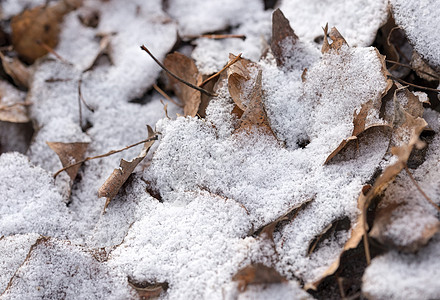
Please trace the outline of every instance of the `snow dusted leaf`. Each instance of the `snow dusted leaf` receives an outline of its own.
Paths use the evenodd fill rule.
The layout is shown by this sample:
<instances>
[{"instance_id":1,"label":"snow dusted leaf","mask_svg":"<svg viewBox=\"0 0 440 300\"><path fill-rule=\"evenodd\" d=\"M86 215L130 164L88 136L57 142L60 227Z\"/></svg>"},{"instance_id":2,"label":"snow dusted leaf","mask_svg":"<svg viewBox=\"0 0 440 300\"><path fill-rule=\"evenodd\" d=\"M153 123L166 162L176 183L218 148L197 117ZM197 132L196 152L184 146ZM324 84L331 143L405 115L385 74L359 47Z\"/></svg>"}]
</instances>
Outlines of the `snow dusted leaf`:
<instances>
[{"instance_id":1,"label":"snow dusted leaf","mask_svg":"<svg viewBox=\"0 0 440 300\"><path fill-rule=\"evenodd\" d=\"M298 38L290 26L289 21L284 15L280 9L276 9L273 13L272 18L272 38L270 47L275 58L278 66L284 65L289 57L287 52L291 52Z\"/></svg>"},{"instance_id":2,"label":"snow dusted leaf","mask_svg":"<svg viewBox=\"0 0 440 300\"><path fill-rule=\"evenodd\" d=\"M387 299L395 300L404 299L436 299L440 298L440 289L438 283L438 272L440 268L440 262L438 258L440 251L440 235L436 234L430 243L415 254L409 254L401 253L395 250L390 251L382 256L374 258L370 266L368 266L363 276L362 292L365 297L372 300Z\"/></svg>"},{"instance_id":3,"label":"snow dusted leaf","mask_svg":"<svg viewBox=\"0 0 440 300\"><path fill-rule=\"evenodd\" d=\"M238 289L242 292L246 291L248 285L255 284L263 284L282 283L287 282L287 279L281 275L278 271L273 268L260 263L249 265L239 270L231 279L238 282Z\"/></svg>"},{"instance_id":4,"label":"snow dusted leaf","mask_svg":"<svg viewBox=\"0 0 440 300\"><path fill-rule=\"evenodd\" d=\"M69 242L46 237L42 237L32 246L24 264L19 268L2 295L2 299L38 299L45 298L56 299L91 298L95 299L99 298L112 299L135 299L135 291L129 286L125 277L111 269L104 264L98 262L87 249L73 245Z\"/></svg>"},{"instance_id":5,"label":"snow dusted leaf","mask_svg":"<svg viewBox=\"0 0 440 300\"><path fill-rule=\"evenodd\" d=\"M193 60L178 52L176 52L167 55L164 61L164 66L174 74L188 82L195 85L199 85L202 81L202 76L199 72ZM182 83L168 74L171 86L178 97L184 105L184 115L193 117L197 114L201 100L201 93L198 91Z\"/></svg>"},{"instance_id":6,"label":"snow dusted leaf","mask_svg":"<svg viewBox=\"0 0 440 300\"><path fill-rule=\"evenodd\" d=\"M52 5L47 5L39 6L24 12L12 18L11 22L12 34L12 43L14 48L25 61L29 63L33 63L38 58L48 53L47 49L42 43L53 49L58 44L58 37L60 30L60 25L65 14L82 5L82 0L60 0Z\"/></svg>"},{"instance_id":7,"label":"snow dusted leaf","mask_svg":"<svg viewBox=\"0 0 440 300\"><path fill-rule=\"evenodd\" d=\"M87 148L90 143L75 142L71 143L53 142L47 142L47 144L58 156L61 162L63 167L67 167L68 166L76 163L84 159ZM81 166L82 165L77 165L66 170L70 178L71 182L73 182Z\"/></svg>"},{"instance_id":8,"label":"snow dusted leaf","mask_svg":"<svg viewBox=\"0 0 440 300\"><path fill-rule=\"evenodd\" d=\"M440 76L440 75L435 72L421 57L416 51L413 51L410 64L411 66L415 71L418 76L423 79L431 82L435 82L439 80Z\"/></svg>"},{"instance_id":9,"label":"snow dusted leaf","mask_svg":"<svg viewBox=\"0 0 440 300\"><path fill-rule=\"evenodd\" d=\"M4 70L13 80L16 85L23 88L29 88L31 73L30 69L23 64L18 58L14 57L13 58L7 57L0 51L0 57L2 61L2 65Z\"/></svg>"},{"instance_id":10,"label":"snow dusted leaf","mask_svg":"<svg viewBox=\"0 0 440 300\"><path fill-rule=\"evenodd\" d=\"M390 0L391 10L394 17L396 24L405 31L409 41L414 46L414 50L428 63L439 72L440 66L440 40L432 37L436 35L437 30L440 26L440 21L437 14L439 7L439 3L435 0L420 1L400 0Z\"/></svg>"},{"instance_id":11,"label":"snow dusted leaf","mask_svg":"<svg viewBox=\"0 0 440 300\"><path fill-rule=\"evenodd\" d=\"M152 145L153 145L155 141L153 138L155 134L151 127L147 125L148 129L148 138L151 138L151 140L145 143L143 148L141 152L137 157L130 161L128 161L121 159L119 168L114 170L113 172L99 189L98 192L98 197L106 197L107 199L104 208L104 212L111 200L117 195L119 190L134 170L139 163L144 159Z\"/></svg>"},{"instance_id":12,"label":"snow dusted leaf","mask_svg":"<svg viewBox=\"0 0 440 300\"><path fill-rule=\"evenodd\" d=\"M337 50L341 49L343 45L347 45L347 43L343 37L335 27L332 27L332 28L329 34L328 31L328 25L327 23L324 29L324 39L321 51L322 53L326 53L330 51L331 50ZM330 45L328 41L327 35L331 38L332 42Z\"/></svg>"},{"instance_id":13,"label":"snow dusted leaf","mask_svg":"<svg viewBox=\"0 0 440 300\"><path fill-rule=\"evenodd\" d=\"M4 81L0 81L0 121L3 121L17 123L26 123L30 121L28 116L26 104L25 99L25 93L18 90L15 87Z\"/></svg>"}]
</instances>

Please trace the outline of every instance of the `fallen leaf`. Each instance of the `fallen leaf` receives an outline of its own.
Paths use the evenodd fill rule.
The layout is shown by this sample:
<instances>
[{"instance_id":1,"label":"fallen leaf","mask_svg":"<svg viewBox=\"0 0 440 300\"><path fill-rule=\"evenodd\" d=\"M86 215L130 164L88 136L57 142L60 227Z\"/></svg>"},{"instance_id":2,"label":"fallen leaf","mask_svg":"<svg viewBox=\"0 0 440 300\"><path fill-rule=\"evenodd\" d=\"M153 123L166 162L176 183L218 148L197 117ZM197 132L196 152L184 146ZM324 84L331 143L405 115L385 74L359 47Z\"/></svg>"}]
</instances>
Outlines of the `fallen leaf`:
<instances>
[{"instance_id":1,"label":"fallen leaf","mask_svg":"<svg viewBox=\"0 0 440 300\"><path fill-rule=\"evenodd\" d=\"M47 50L42 43L53 49L58 43L58 37L60 30L60 25L63 19L64 15L82 5L82 0L61 0L52 5L42 5L29 10L26 10L20 14L12 18L11 22L12 36L12 45L22 59L26 62L32 64L38 58L43 56L49 52Z\"/></svg>"},{"instance_id":2,"label":"fallen leaf","mask_svg":"<svg viewBox=\"0 0 440 300\"><path fill-rule=\"evenodd\" d=\"M177 76L190 83L197 86L202 82L202 78L193 60L178 52L176 52L167 55L164 61L165 67ZM177 96L182 102L184 105L184 115L195 117L198 111L201 101L201 93L198 91L182 83L173 77L167 74L172 88Z\"/></svg>"},{"instance_id":3,"label":"fallen leaf","mask_svg":"<svg viewBox=\"0 0 440 300\"><path fill-rule=\"evenodd\" d=\"M324 29L324 39L321 51L322 53L326 53L330 51L331 50L337 50L341 49L343 45L347 45L347 43L343 37L335 27L334 26L331 30L329 34L328 31L328 25L327 23ZM333 44L329 44L328 38L327 35L331 38Z\"/></svg>"},{"instance_id":4,"label":"fallen leaf","mask_svg":"<svg viewBox=\"0 0 440 300\"><path fill-rule=\"evenodd\" d=\"M423 79L430 82L437 82L440 80L440 76L428 65L416 51L413 51L410 64L411 66L415 71L418 76Z\"/></svg>"},{"instance_id":5,"label":"fallen leaf","mask_svg":"<svg viewBox=\"0 0 440 300\"><path fill-rule=\"evenodd\" d=\"M261 263L255 263L247 266L239 270L232 278L233 281L238 281L238 289L240 292L244 292L249 284L267 284L280 283L287 282L287 279L284 277L276 270L272 267L269 267Z\"/></svg>"},{"instance_id":6,"label":"fallen leaf","mask_svg":"<svg viewBox=\"0 0 440 300\"><path fill-rule=\"evenodd\" d=\"M113 172L100 188L99 187L98 193L98 197L105 197L107 198L106 202L104 206L104 212L111 200L117 195L119 190L126 181L131 174L139 163L144 159L155 140L151 139L151 140L145 143L143 148L140 154L135 158L129 162L123 159L121 159L119 168L114 170ZM148 138L153 138L155 134L151 127L147 125L148 131Z\"/></svg>"},{"instance_id":7,"label":"fallen leaf","mask_svg":"<svg viewBox=\"0 0 440 300\"><path fill-rule=\"evenodd\" d=\"M283 14L280 9L276 9L272 15L272 38L270 47L275 58L278 66L283 66L289 58L287 51L292 50L293 47L298 39L298 36L294 32L290 25L289 21Z\"/></svg>"},{"instance_id":8,"label":"fallen leaf","mask_svg":"<svg viewBox=\"0 0 440 300\"><path fill-rule=\"evenodd\" d=\"M18 58L14 57L13 58L7 57L0 51L0 57L2 61L2 65L4 70L12 79L17 86L28 89L29 87L31 72L28 67L25 66Z\"/></svg>"},{"instance_id":9,"label":"fallen leaf","mask_svg":"<svg viewBox=\"0 0 440 300\"><path fill-rule=\"evenodd\" d=\"M83 72L85 72L89 71L93 69L98 65L101 58L103 57L107 57L110 64L111 65L113 65L113 61L112 57L111 46L110 41L111 43L111 36L114 34L100 34L96 37L100 38L99 49L97 54L94 60L93 61Z\"/></svg>"},{"instance_id":10,"label":"fallen leaf","mask_svg":"<svg viewBox=\"0 0 440 300\"><path fill-rule=\"evenodd\" d=\"M395 222L407 220L408 223L417 221L415 220L421 217L418 213L413 213L414 209L414 203L408 203L409 196L414 197L422 197L417 190L405 190L405 193L400 195L400 199L396 199L399 195L393 195L393 198L382 199L375 212L375 219L371 231L369 232L369 236L388 248L393 248L405 252L415 252L427 244L430 239L440 230L440 221L436 218L430 221L423 220L418 232L414 232L412 240L406 241L395 240L396 237L388 229ZM406 183L410 185L411 181ZM408 194L415 194L414 196Z\"/></svg>"},{"instance_id":11,"label":"fallen leaf","mask_svg":"<svg viewBox=\"0 0 440 300\"><path fill-rule=\"evenodd\" d=\"M131 287L135 289L140 299L158 299L161 294L167 291L168 287L168 283L167 282L161 283L153 283L144 282L140 283L134 281L129 278L128 282Z\"/></svg>"},{"instance_id":12,"label":"fallen leaf","mask_svg":"<svg viewBox=\"0 0 440 300\"><path fill-rule=\"evenodd\" d=\"M46 142L49 147L57 154L61 162L63 167L71 165L83 160L89 143L77 142L70 143L56 142ZM76 165L66 170L70 178L72 183L76 177L81 165Z\"/></svg>"},{"instance_id":13,"label":"fallen leaf","mask_svg":"<svg viewBox=\"0 0 440 300\"><path fill-rule=\"evenodd\" d=\"M83 12L78 15L78 18L83 25L87 27L95 28L99 25L100 17L100 12L96 10L86 10L88 11Z\"/></svg>"}]
</instances>

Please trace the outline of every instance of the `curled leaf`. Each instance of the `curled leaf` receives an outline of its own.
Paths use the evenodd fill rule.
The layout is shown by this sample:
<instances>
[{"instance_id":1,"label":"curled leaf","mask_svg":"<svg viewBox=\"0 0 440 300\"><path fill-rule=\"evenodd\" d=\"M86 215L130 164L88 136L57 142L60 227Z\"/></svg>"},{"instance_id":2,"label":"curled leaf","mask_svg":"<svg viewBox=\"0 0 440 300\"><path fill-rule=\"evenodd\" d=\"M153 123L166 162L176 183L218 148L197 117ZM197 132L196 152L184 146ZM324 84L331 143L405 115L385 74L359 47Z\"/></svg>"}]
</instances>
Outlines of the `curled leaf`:
<instances>
[{"instance_id":1,"label":"curled leaf","mask_svg":"<svg viewBox=\"0 0 440 300\"><path fill-rule=\"evenodd\" d=\"M31 72L28 67L25 66L19 59L15 57L13 58L7 57L0 51L0 57L2 61L2 65L4 70L13 80L16 85L23 88L29 88L29 84L31 75Z\"/></svg>"},{"instance_id":2,"label":"curled leaf","mask_svg":"<svg viewBox=\"0 0 440 300\"><path fill-rule=\"evenodd\" d=\"M335 27L334 26L331 30L329 34L328 31L328 25L327 23L324 29L323 27L324 33L324 39L321 51L322 53L326 53L330 51L331 50L337 50L341 49L343 45L347 45L347 43L343 37ZM330 45L328 39L327 35L331 38L332 42Z\"/></svg>"},{"instance_id":3,"label":"curled leaf","mask_svg":"<svg viewBox=\"0 0 440 300\"><path fill-rule=\"evenodd\" d=\"M126 181L131 174L139 163L144 159L152 145L154 144L154 139L152 139L145 143L143 148L140 154L135 158L129 162L121 158L120 167L114 170L113 172L100 188L98 191L98 197L106 197L107 199L104 208L104 212L111 200L117 195L119 190ZM151 127L148 125L148 137L153 138L155 134Z\"/></svg>"}]
</instances>

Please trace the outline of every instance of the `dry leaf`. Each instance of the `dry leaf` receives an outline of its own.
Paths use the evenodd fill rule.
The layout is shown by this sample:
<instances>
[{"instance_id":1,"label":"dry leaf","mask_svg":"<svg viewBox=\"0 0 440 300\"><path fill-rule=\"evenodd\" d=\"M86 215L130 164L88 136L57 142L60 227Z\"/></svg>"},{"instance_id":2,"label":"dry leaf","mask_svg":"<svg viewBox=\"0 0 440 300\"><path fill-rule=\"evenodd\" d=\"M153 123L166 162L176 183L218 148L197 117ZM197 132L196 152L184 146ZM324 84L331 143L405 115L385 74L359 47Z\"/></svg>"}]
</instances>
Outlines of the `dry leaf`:
<instances>
[{"instance_id":1,"label":"dry leaf","mask_svg":"<svg viewBox=\"0 0 440 300\"><path fill-rule=\"evenodd\" d=\"M436 218L434 221L424 224L418 236L415 236L413 240L403 243L394 241L392 236L387 232L387 228L394 222L396 218L401 218L404 214L407 218L408 222L415 222L411 215L413 209L414 209L413 205L407 203L405 199L409 197L405 192L405 195L401 195L403 202L391 202L389 198L388 201L381 200L380 204L375 211L375 217L373 225L369 235L382 244L390 248L394 248L400 251L407 252L415 252L428 243L428 241L440 230L440 222ZM418 191L414 190L407 193L417 193L416 197L422 197ZM396 201L401 199L392 199ZM420 217L418 214L416 217Z\"/></svg>"},{"instance_id":2,"label":"dry leaf","mask_svg":"<svg viewBox=\"0 0 440 300\"><path fill-rule=\"evenodd\" d=\"M193 60L178 52L176 52L167 55L164 61L165 67L177 76L190 83L197 86L202 82L202 77L199 73L197 68ZM184 115L194 117L198 112L201 101L201 93L198 91L182 83L167 73L172 88L177 96L182 102L184 105Z\"/></svg>"},{"instance_id":3,"label":"dry leaf","mask_svg":"<svg viewBox=\"0 0 440 300\"><path fill-rule=\"evenodd\" d=\"M75 142L71 143L53 142L46 142L49 147L57 154L61 162L63 167L66 167L75 163L83 160L89 143ZM74 181L76 177L81 165L76 165L66 170L72 182Z\"/></svg>"},{"instance_id":4,"label":"dry leaf","mask_svg":"<svg viewBox=\"0 0 440 300\"><path fill-rule=\"evenodd\" d=\"M440 78L439 74L436 73L421 57L416 51L413 51L410 64L411 66L419 77L430 82L438 82Z\"/></svg>"},{"instance_id":5,"label":"dry leaf","mask_svg":"<svg viewBox=\"0 0 440 300\"><path fill-rule=\"evenodd\" d=\"M7 57L0 51L0 57L2 61L2 65L4 70L13 80L16 85L20 87L28 89L30 80L31 74L30 70L16 57L13 58Z\"/></svg>"},{"instance_id":6,"label":"dry leaf","mask_svg":"<svg viewBox=\"0 0 440 300\"><path fill-rule=\"evenodd\" d=\"M60 30L60 25L65 14L82 5L82 0L61 0L54 4L46 6L46 5L36 7L26 11L12 18L11 22L12 36L12 44L24 61L31 64L38 58L43 56L49 52L47 50L42 43L53 49L58 44L58 37Z\"/></svg>"},{"instance_id":7,"label":"dry leaf","mask_svg":"<svg viewBox=\"0 0 440 300\"><path fill-rule=\"evenodd\" d=\"M107 199L104 208L104 212L111 200L117 195L119 190L126 181L131 174L139 163L144 159L155 140L151 138L154 138L155 134L151 127L147 125L148 131L148 138L152 139L145 143L144 147L139 155L128 163L125 159L121 159L119 168L114 170L113 172L100 188L98 191L98 197L106 197Z\"/></svg>"},{"instance_id":8,"label":"dry leaf","mask_svg":"<svg viewBox=\"0 0 440 300\"><path fill-rule=\"evenodd\" d=\"M129 278L128 282L131 287L135 289L139 297L139 299L158 299L161 294L167 291L168 287L168 283L167 282L161 283L156 283L152 284L147 282L143 282L141 283L135 282Z\"/></svg>"},{"instance_id":9,"label":"dry leaf","mask_svg":"<svg viewBox=\"0 0 440 300\"><path fill-rule=\"evenodd\" d=\"M288 20L281 11L280 9L276 9L272 15L272 32L271 49L274 56L276 60L278 66L282 66L287 62L285 61L289 58L286 54L286 49L293 47L298 39L298 36L294 32L290 25Z\"/></svg>"},{"instance_id":10,"label":"dry leaf","mask_svg":"<svg viewBox=\"0 0 440 300\"><path fill-rule=\"evenodd\" d=\"M233 281L238 281L238 289L240 292L244 292L249 284L268 284L288 282L286 278L279 274L279 272L272 267L269 267L260 263L248 265L244 268L239 270L232 278Z\"/></svg>"},{"instance_id":11,"label":"dry leaf","mask_svg":"<svg viewBox=\"0 0 440 300\"><path fill-rule=\"evenodd\" d=\"M328 25L327 23L324 29L324 39L321 51L322 53L326 53L330 51L331 50L337 50L341 49L343 45L347 45L347 43L343 37L335 27L334 26L331 30L329 34L328 31ZM333 44L329 44L327 36L328 34L329 36L333 42L331 43Z\"/></svg>"},{"instance_id":12,"label":"dry leaf","mask_svg":"<svg viewBox=\"0 0 440 300\"><path fill-rule=\"evenodd\" d=\"M93 61L83 72L85 72L89 71L93 69L98 65L101 58L105 56L106 57L107 57L111 65L113 65L113 61L111 51L111 45L110 43L112 34L101 34L96 36L100 38L99 49L99 50L94 60Z\"/></svg>"},{"instance_id":13,"label":"dry leaf","mask_svg":"<svg viewBox=\"0 0 440 300\"><path fill-rule=\"evenodd\" d=\"M255 83L249 95L250 101L240 120L240 125L239 125L241 129L248 129L253 126L265 127L271 131L270 127L264 106L262 100L262 72L263 71L259 70Z\"/></svg>"}]
</instances>

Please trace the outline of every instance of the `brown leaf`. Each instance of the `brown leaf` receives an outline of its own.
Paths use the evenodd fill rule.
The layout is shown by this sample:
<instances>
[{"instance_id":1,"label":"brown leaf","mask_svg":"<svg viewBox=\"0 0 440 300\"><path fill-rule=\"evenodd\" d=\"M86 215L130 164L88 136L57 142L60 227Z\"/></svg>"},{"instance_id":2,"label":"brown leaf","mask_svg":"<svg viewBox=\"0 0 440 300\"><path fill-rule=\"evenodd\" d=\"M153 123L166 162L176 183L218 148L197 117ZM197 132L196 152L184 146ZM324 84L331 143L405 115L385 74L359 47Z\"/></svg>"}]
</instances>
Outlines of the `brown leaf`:
<instances>
[{"instance_id":1,"label":"brown leaf","mask_svg":"<svg viewBox=\"0 0 440 300\"><path fill-rule=\"evenodd\" d=\"M259 70L255 83L249 95L250 101L240 120L240 129L248 129L253 126L265 127L271 131L270 127L264 106L262 100L262 72L263 71Z\"/></svg>"},{"instance_id":2,"label":"brown leaf","mask_svg":"<svg viewBox=\"0 0 440 300\"><path fill-rule=\"evenodd\" d=\"M129 162L123 159L121 159L119 168L114 170L113 172L100 188L98 191L98 197L106 197L107 199L104 208L104 212L111 200L117 195L119 190L126 181L131 174L139 163L144 159L155 140L153 139L145 143L144 147L139 155L135 158ZM154 138L155 134L151 127L147 125L148 129L148 138Z\"/></svg>"},{"instance_id":3,"label":"brown leaf","mask_svg":"<svg viewBox=\"0 0 440 300\"><path fill-rule=\"evenodd\" d=\"M193 60L178 52L176 52L167 55L164 61L164 66L174 74L186 81L197 86L202 82L202 78ZM201 101L201 93L198 91L182 83L168 74L168 77L172 88L179 99L181 100L184 105L184 115L194 117L198 112Z\"/></svg>"},{"instance_id":4,"label":"brown leaf","mask_svg":"<svg viewBox=\"0 0 440 300\"><path fill-rule=\"evenodd\" d=\"M111 45L110 43L112 34L101 34L96 37L100 38L99 49L98 53L93 61L83 72L86 72L93 69L98 65L101 58L103 57L107 57L110 64L113 65L113 62L111 49Z\"/></svg>"},{"instance_id":5,"label":"brown leaf","mask_svg":"<svg viewBox=\"0 0 440 300\"><path fill-rule=\"evenodd\" d=\"M46 142L49 147L57 154L61 162L63 167L71 165L84 159L87 148L89 143L75 142L71 143L53 142ZM66 170L72 183L76 177L81 165L76 165Z\"/></svg>"},{"instance_id":6,"label":"brown leaf","mask_svg":"<svg viewBox=\"0 0 440 300\"><path fill-rule=\"evenodd\" d=\"M281 11L280 9L276 9L272 15L272 32L271 49L274 56L279 67L285 64L287 59L286 55L285 50L290 45L293 47L298 39L298 36L294 32L290 25L288 20Z\"/></svg>"},{"instance_id":7,"label":"brown leaf","mask_svg":"<svg viewBox=\"0 0 440 300\"><path fill-rule=\"evenodd\" d=\"M48 6L45 5L36 7L32 9L26 10L20 14L12 18L11 22L12 36L12 44L21 57L28 63L32 63L38 58L47 54L47 49L41 44L43 43L53 49L58 44L58 37L60 30L60 25L65 14L82 5L82 0L60 0L55 4Z\"/></svg>"},{"instance_id":8,"label":"brown leaf","mask_svg":"<svg viewBox=\"0 0 440 300\"><path fill-rule=\"evenodd\" d=\"M288 282L286 278L279 274L279 272L273 268L260 263L259 263L249 265L244 268L240 269L232 278L233 281L238 281L238 288L240 292L244 292L249 284L268 284Z\"/></svg>"},{"instance_id":9,"label":"brown leaf","mask_svg":"<svg viewBox=\"0 0 440 300\"><path fill-rule=\"evenodd\" d=\"M128 282L131 287L135 289L139 297L139 299L158 299L161 294L167 291L168 287L168 283L167 282L161 283L150 283L146 282L138 283L140 282L135 282L129 278Z\"/></svg>"},{"instance_id":10,"label":"brown leaf","mask_svg":"<svg viewBox=\"0 0 440 300\"><path fill-rule=\"evenodd\" d=\"M409 222L416 221L412 218L411 213L414 208L413 205L406 203L406 201L402 202L396 202L386 201L386 204L382 200L375 212L375 219L371 230L368 235L372 237L383 245L405 252L414 252L418 250L423 246L427 244L430 239L440 230L440 221L436 220L432 222L425 224L413 241L403 243L394 241L393 238L388 235L387 228L400 216L396 216L396 211L399 210L401 214L405 214ZM405 199L409 195L406 194L401 196ZM408 193L415 192L413 193L418 193L418 191L408 191Z\"/></svg>"},{"instance_id":11,"label":"brown leaf","mask_svg":"<svg viewBox=\"0 0 440 300\"><path fill-rule=\"evenodd\" d=\"M377 142L381 142L382 140L389 141L391 137L392 127L388 125L374 125L367 128L356 136L351 137L342 141L340 145L328 156L324 164L328 164L335 163L341 161L345 161L358 158L362 154L368 154L366 153L373 143ZM384 150L387 150L386 146Z\"/></svg>"},{"instance_id":12,"label":"brown leaf","mask_svg":"<svg viewBox=\"0 0 440 300\"><path fill-rule=\"evenodd\" d=\"M30 80L31 74L30 70L16 57L11 58L7 57L0 51L0 57L2 61L2 65L4 70L13 80L16 85L20 87L28 89Z\"/></svg>"},{"instance_id":13,"label":"brown leaf","mask_svg":"<svg viewBox=\"0 0 440 300\"><path fill-rule=\"evenodd\" d=\"M331 30L329 34L328 31L328 25L327 23L324 29L324 39L321 51L322 53L326 53L330 51L331 50L337 50L341 49L343 45L347 45L347 43L343 37L335 27L334 26ZM333 44L329 44L328 40L327 35L331 38Z\"/></svg>"},{"instance_id":14,"label":"brown leaf","mask_svg":"<svg viewBox=\"0 0 440 300\"><path fill-rule=\"evenodd\" d=\"M421 78L430 82L438 82L440 78L439 74L436 73L422 58L416 51L413 51L410 64L415 71L417 75Z\"/></svg>"}]
</instances>

